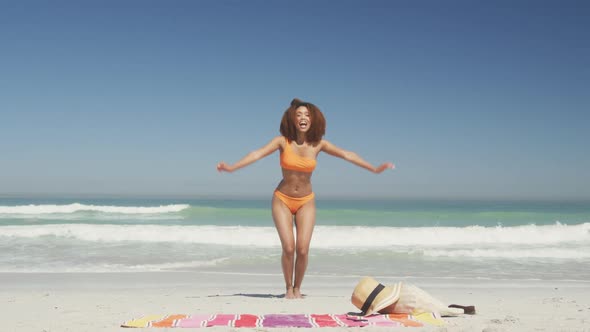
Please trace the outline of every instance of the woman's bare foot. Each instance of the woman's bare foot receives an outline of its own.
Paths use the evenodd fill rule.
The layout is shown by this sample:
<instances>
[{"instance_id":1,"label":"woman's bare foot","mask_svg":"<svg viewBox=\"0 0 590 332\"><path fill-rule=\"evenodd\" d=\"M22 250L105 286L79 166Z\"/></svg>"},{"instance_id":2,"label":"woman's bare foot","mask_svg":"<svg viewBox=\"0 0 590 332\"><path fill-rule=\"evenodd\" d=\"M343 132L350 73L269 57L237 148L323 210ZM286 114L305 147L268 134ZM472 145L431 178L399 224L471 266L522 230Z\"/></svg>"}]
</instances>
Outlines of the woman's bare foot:
<instances>
[{"instance_id":1,"label":"woman's bare foot","mask_svg":"<svg viewBox=\"0 0 590 332\"><path fill-rule=\"evenodd\" d=\"M285 299L293 299L297 298L294 293L294 288L292 287L288 287L286 288Z\"/></svg>"},{"instance_id":2,"label":"woman's bare foot","mask_svg":"<svg viewBox=\"0 0 590 332\"><path fill-rule=\"evenodd\" d=\"M300 289L296 287L295 288L294 286L293 291L295 298L302 299L303 297L304 296L300 293Z\"/></svg>"}]
</instances>

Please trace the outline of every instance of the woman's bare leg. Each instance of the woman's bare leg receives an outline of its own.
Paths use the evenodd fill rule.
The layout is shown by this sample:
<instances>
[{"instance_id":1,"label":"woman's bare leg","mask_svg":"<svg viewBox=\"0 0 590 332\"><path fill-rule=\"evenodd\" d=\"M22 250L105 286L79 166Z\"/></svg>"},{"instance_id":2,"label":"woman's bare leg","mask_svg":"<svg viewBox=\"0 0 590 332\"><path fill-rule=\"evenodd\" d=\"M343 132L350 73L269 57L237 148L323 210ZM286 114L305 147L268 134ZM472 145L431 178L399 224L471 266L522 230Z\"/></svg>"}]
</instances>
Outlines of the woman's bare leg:
<instances>
[{"instance_id":1,"label":"woman's bare leg","mask_svg":"<svg viewBox=\"0 0 590 332\"><path fill-rule=\"evenodd\" d=\"M312 200L303 205L297 212L295 217L296 231L297 236L296 239L296 252L295 269L294 296L297 298L302 298L300 289L306 270L308 263L308 254L313 231L315 225L316 213L315 199Z\"/></svg>"},{"instance_id":2,"label":"woman's bare leg","mask_svg":"<svg viewBox=\"0 0 590 332\"><path fill-rule=\"evenodd\" d=\"M278 232L282 247L282 256L281 261L286 287L285 298L290 299L295 298L293 287L294 256L295 254L295 240L293 232L293 217L290 210L288 208L283 202L274 195L273 194L272 205L272 214L275 225Z\"/></svg>"}]
</instances>

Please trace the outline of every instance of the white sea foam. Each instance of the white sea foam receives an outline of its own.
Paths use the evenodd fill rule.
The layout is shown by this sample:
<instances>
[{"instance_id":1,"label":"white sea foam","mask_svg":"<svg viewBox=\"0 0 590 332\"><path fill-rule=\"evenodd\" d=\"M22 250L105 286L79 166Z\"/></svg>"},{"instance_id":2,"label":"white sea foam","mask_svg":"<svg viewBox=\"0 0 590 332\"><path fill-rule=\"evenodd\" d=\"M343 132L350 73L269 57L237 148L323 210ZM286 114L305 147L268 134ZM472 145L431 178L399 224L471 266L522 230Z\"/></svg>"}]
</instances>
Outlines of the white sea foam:
<instances>
[{"instance_id":1,"label":"white sea foam","mask_svg":"<svg viewBox=\"0 0 590 332\"><path fill-rule=\"evenodd\" d=\"M533 248L525 249L520 247L517 251L513 248L509 249L476 249L456 250L452 249L434 250L424 250L423 255L431 257L470 258L487 258L510 259L516 259L525 258L532 259L536 258L551 259L590 259L590 245L584 249L578 248L574 249L552 248Z\"/></svg>"},{"instance_id":2,"label":"white sea foam","mask_svg":"<svg viewBox=\"0 0 590 332\"><path fill-rule=\"evenodd\" d=\"M227 261L230 257L223 257L223 258L201 261L177 262L170 263L150 264L122 265L117 266L111 265L105 267L105 270L109 270L111 271L115 270L120 271L159 271L181 269L187 269L201 267L208 267L215 266Z\"/></svg>"},{"instance_id":3,"label":"white sea foam","mask_svg":"<svg viewBox=\"0 0 590 332\"><path fill-rule=\"evenodd\" d=\"M264 247L280 245L274 228L267 227L215 226L172 226L150 225L117 225L57 224L59 225L27 226L8 226L0 227L0 236L23 238L37 238L47 236L63 237L93 242L112 242L135 241L151 243L160 242L229 245L259 246Z\"/></svg>"},{"instance_id":4,"label":"white sea foam","mask_svg":"<svg viewBox=\"0 0 590 332\"><path fill-rule=\"evenodd\" d=\"M508 227L497 226L493 227L473 226L463 227L335 227L325 234L319 234L313 237L327 247L340 247L344 241L347 246L354 247L421 246L441 246L497 244L554 244L574 242L590 242L590 223L575 225L565 225L557 223L556 224L539 226L531 225Z\"/></svg>"},{"instance_id":5,"label":"white sea foam","mask_svg":"<svg viewBox=\"0 0 590 332\"><path fill-rule=\"evenodd\" d=\"M179 270L181 271L192 270L204 267L212 267L222 264L228 260L228 257L216 259L199 261L191 261L154 264L127 264L123 263L117 264L84 264L57 266L37 264L23 268L16 268L13 266L4 266L0 265L0 273L22 272L31 273L50 273L54 272L71 273L80 273L84 272L99 273L128 272L149 272L172 271Z\"/></svg>"},{"instance_id":6,"label":"white sea foam","mask_svg":"<svg viewBox=\"0 0 590 332\"><path fill-rule=\"evenodd\" d=\"M572 244L585 245L590 244L590 223L574 225L565 225L561 224L537 226L533 225L509 227L487 227L473 226L461 228L455 227L421 227L417 228L397 227L318 226L314 232L313 243L314 248L366 248L459 246L469 245L473 247L492 245L565 245ZM206 244L261 247L275 247L280 245L275 227L213 226L114 225L69 224L51 225L0 226L0 237L25 238L31 239L50 236L67 238L95 242L111 242L134 241L151 243L160 242Z\"/></svg>"},{"instance_id":7,"label":"white sea foam","mask_svg":"<svg viewBox=\"0 0 590 332\"><path fill-rule=\"evenodd\" d=\"M0 206L0 215L28 215L32 216L36 215L55 214L68 214L85 211L108 213L127 214L156 214L178 212L191 207L187 204L162 205L153 207L123 206L110 206L88 205L77 203L62 205L32 205L10 206Z\"/></svg>"}]
</instances>

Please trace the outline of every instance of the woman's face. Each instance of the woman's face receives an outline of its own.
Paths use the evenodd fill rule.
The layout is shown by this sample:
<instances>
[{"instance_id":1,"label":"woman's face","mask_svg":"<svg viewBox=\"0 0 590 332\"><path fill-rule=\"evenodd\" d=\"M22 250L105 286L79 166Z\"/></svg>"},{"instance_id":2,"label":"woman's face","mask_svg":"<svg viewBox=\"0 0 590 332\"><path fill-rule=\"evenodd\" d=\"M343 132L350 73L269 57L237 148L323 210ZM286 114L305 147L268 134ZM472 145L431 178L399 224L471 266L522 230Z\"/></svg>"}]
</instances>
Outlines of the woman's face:
<instances>
[{"instance_id":1,"label":"woman's face","mask_svg":"<svg viewBox=\"0 0 590 332\"><path fill-rule=\"evenodd\" d=\"M296 109L296 113L295 122L297 129L302 132L307 132L309 129L311 125L311 119L309 110L305 106L301 106Z\"/></svg>"}]
</instances>

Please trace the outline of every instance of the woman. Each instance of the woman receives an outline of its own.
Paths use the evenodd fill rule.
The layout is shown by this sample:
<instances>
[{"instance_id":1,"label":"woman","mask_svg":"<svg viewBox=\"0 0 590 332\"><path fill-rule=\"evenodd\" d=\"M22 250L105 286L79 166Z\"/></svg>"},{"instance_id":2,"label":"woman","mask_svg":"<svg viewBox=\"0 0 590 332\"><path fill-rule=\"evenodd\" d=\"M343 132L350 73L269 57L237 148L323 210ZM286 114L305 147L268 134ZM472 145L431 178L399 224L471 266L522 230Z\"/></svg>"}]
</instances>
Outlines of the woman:
<instances>
[{"instance_id":1,"label":"woman","mask_svg":"<svg viewBox=\"0 0 590 332\"><path fill-rule=\"evenodd\" d=\"M308 262L308 252L315 221L316 208L311 183L311 176L316 164L316 158L320 151L341 158L375 173L380 173L387 169L393 169L394 165L390 163L384 163L376 167L367 162L355 153L344 150L323 139L326 124L323 114L315 105L294 98L289 108L285 111L281 121L280 130L281 135L274 138L265 146L248 154L232 166L221 161L217 166L218 172L231 172L244 167L280 149L280 164L282 168L283 179L277 186L272 199L272 216L281 241L282 249L282 268L286 285L285 299L302 298L300 289ZM295 224L296 234L293 233L293 215Z\"/></svg>"}]
</instances>

